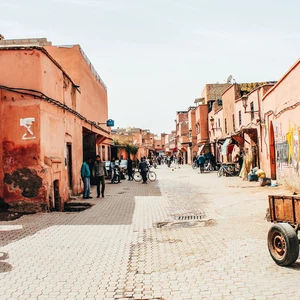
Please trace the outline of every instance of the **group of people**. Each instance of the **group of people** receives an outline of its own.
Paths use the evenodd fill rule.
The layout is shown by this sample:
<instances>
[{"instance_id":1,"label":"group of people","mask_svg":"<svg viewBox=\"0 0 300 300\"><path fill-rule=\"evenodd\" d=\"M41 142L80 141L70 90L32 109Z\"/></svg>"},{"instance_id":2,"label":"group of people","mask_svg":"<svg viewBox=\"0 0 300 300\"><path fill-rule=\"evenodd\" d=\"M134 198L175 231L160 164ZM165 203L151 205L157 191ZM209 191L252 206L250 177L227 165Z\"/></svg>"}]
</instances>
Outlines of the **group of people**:
<instances>
[{"instance_id":1,"label":"group of people","mask_svg":"<svg viewBox=\"0 0 300 300\"><path fill-rule=\"evenodd\" d=\"M193 163L197 162L198 167L200 167L200 171L204 169L205 163L206 162L210 163L213 169L215 169L216 165L217 165L215 156L211 153L206 157L206 153L205 155L202 151L198 157L195 155L193 158Z\"/></svg>"},{"instance_id":2,"label":"group of people","mask_svg":"<svg viewBox=\"0 0 300 300\"><path fill-rule=\"evenodd\" d=\"M101 195L103 199L104 197L105 185L105 178L107 175L107 171L105 165L105 164L101 159L99 155L96 155L96 160L93 166L92 170L92 174L91 173L90 165L92 161L93 160L89 157L87 158L85 162L83 162L81 169L81 177L83 181L84 187L83 195L83 199L89 199L93 198L91 195L91 181L90 183L91 174L95 178L96 182L97 190L97 198L100 198L100 184L101 186Z\"/></svg>"},{"instance_id":3,"label":"group of people","mask_svg":"<svg viewBox=\"0 0 300 300\"><path fill-rule=\"evenodd\" d=\"M91 176L95 177L97 196L97 198L104 197L105 187L105 179L108 175L104 160L102 162L100 155L96 155L96 160L91 168L92 159L89 157L84 161L81 167L81 176L83 183L84 187L83 194L83 199L92 199L91 192ZM142 183L147 185L147 172L149 171L149 167L150 163L147 161L146 157L142 157L138 164L138 168L143 180ZM127 167L128 181L133 181L133 162L130 157L127 160ZM120 170L120 163L116 165L116 160L112 159L110 164L111 176L111 181L112 183L115 175L116 177L116 169L119 168ZM119 183L121 178L119 174L118 181Z\"/></svg>"}]
</instances>

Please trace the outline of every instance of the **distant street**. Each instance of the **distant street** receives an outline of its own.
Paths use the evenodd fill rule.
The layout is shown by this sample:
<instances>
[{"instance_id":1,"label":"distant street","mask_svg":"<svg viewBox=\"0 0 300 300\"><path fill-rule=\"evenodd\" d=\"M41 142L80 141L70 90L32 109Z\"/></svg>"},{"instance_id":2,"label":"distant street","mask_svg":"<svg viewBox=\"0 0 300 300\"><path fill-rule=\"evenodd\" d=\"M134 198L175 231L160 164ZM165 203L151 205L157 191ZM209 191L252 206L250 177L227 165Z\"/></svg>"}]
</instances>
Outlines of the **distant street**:
<instances>
[{"instance_id":1,"label":"distant street","mask_svg":"<svg viewBox=\"0 0 300 300\"><path fill-rule=\"evenodd\" d=\"M173 170L164 165L154 170L159 178L156 182L150 182L146 185L132 181L122 180L121 184L106 184L105 198L91 199L92 207L82 212L56 212L45 214L28 215L14 221L0 223L0 283L0 299L165 299L300 299L299 278L300 262L288 268L277 267L268 253L266 237L270 224L264 219L268 202L268 194L281 194L289 192L280 188L262 187L256 182L246 182L236 177L226 177L218 178L215 172L201 174L189 166L184 166ZM93 186L92 195L97 195Z\"/></svg>"}]
</instances>

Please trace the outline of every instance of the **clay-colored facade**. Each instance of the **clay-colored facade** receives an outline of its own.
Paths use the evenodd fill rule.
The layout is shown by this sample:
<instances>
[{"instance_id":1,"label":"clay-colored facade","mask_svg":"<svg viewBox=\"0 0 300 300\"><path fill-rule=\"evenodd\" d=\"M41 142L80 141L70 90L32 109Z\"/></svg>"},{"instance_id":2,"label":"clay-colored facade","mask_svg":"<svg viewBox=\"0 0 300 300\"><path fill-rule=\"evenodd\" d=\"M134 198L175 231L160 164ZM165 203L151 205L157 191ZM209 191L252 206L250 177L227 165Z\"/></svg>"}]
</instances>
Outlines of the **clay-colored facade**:
<instances>
[{"instance_id":1,"label":"clay-colored facade","mask_svg":"<svg viewBox=\"0 0 300 300\"><path fill-rule=\"evenodd\" d=\"M110 129L103 125L97 125L108 119L106 87L86 59L79 45L66 48L58 48L54 46L45 47L25 46L21 47L11 46L0 47L0 63L1 67L0 78L0 91L2 118L0 133L0 139L2 143L0 150L0 177L2 178L0 188L0 197L16 211L38 211L61 210L71 194L77 195L81 193L83 188L80 172L82 161L89 156L93 157L99 152L104 159L108 159L110 139Z\"/></svg>"},{"instance_id":2,"label":"clay-colored facade","mask_svg":"<svg viewBox=\"0 0 300 300\"><path fill-rule=\"evenodd\" d=\"M286 185L299 192L300 190L300 122L299 118L300 112L300 100L299 102L300 88L299 82L300 74L300 59L291 68L278 82L262 99L261 107L262 143L261 167L265 170L268 176Z\"/></svg>"}]
</instances>

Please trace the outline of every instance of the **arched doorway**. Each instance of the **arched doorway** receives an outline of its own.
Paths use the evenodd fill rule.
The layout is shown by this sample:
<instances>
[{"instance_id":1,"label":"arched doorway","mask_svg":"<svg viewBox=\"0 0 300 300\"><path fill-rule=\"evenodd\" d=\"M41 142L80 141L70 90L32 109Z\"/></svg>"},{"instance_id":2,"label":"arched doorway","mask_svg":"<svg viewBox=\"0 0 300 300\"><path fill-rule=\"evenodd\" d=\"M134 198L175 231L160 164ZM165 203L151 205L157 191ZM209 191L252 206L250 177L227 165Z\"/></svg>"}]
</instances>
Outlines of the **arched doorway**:
<instances>
[{"instance_id":1,"label":"arched doorway","mask_svg":"<svg viewBox=\"0 0 300 300\"><path fill-rule=\"evenodd\" d=\"M270 124L269 133L270 156L270 165L271 179L275 180L276 178L276 160L275 143L274 130L273 123L271 120Z\"/></svg>"}]
</instances>

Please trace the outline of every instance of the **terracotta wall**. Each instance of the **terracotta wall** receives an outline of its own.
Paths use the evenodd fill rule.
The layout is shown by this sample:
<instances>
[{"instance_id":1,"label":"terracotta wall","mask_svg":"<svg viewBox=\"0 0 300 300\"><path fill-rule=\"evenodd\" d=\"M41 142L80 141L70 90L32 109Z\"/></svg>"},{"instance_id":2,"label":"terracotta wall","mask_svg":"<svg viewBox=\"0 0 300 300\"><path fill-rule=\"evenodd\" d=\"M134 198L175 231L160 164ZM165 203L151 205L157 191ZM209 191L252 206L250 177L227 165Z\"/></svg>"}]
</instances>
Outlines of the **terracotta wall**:
<instances>
[{"instance_id":1,"label":"terracotta wall","mask_svg":"<svg viewBox=\"0 0 300 300\"><path fill-rule=\"evenodd\" d=\"M195 111L195 122L200 125L199 130L200 130L197 134L197 143L199 144L204 143L208 141L208 106L205 104L197 106L197 107Z\"/></svg>"},{"instance_id":2,"label":"terracotta wall","mask_svg":"<svg viewBox=\"0 0 300 300\"><path fill-rule=\"evenodd\" d=\"M29 96L1 91L1 110L5 117L1 123L1 133L2 149L1 158L3 162L3 169L0 169L0 177L4 178L4 185L0 186L0 196L17 210L33 211L46 210L52 207L59 210L63 208L63 204L69 197L68 167L67 152L67 143L72 144L72 193L77 194L82 191L82 184L80 176L80 169L82 162L82 127L87 128L97 134L108 135L86 123L71 113L43 100ZM76 110L90 120L100 121L104 113L101 109L101 103L105 103L104 107L107 107L107 98L102 86L97 83L91 71L88 75L88 69L83 60L79 66L78 75L81 67L83 76L81 94L76 89L70 80L56 64L42 51L35 49L23 50L0 50L0 84L12 87L19 87L41 91L48 96ZM56 187L59 191L59 206L55 207L54 180L60 181ZM31 123L29 132L27 125ZM30 187L31 182L36 185Z\"/></svg>"},{"instance_id":3,"label":"terracotta wall","mask_svg":"<svg viewBox=\"0 0 300 300\"><path fill-rule=\"evenodd\" d=\"M275 171L276 178L279 182L284 183L293 188L300 191L299 169L300 165L300 144L299 139L300 135L299 131L300 125L299 117L300 113L299 99L300 91L299 80L300 76L299 60L283 77L274 88L269 91L263 99L262 104L262 114L264 123L263 132L263 141L262 150L263 154L262 161L262 166L270 178L272 174L271 165L273 161L276 166ZM272 154L271 140L272 130L274 131L275 149L274 153Z\"/></svg>"}]
</instances>

